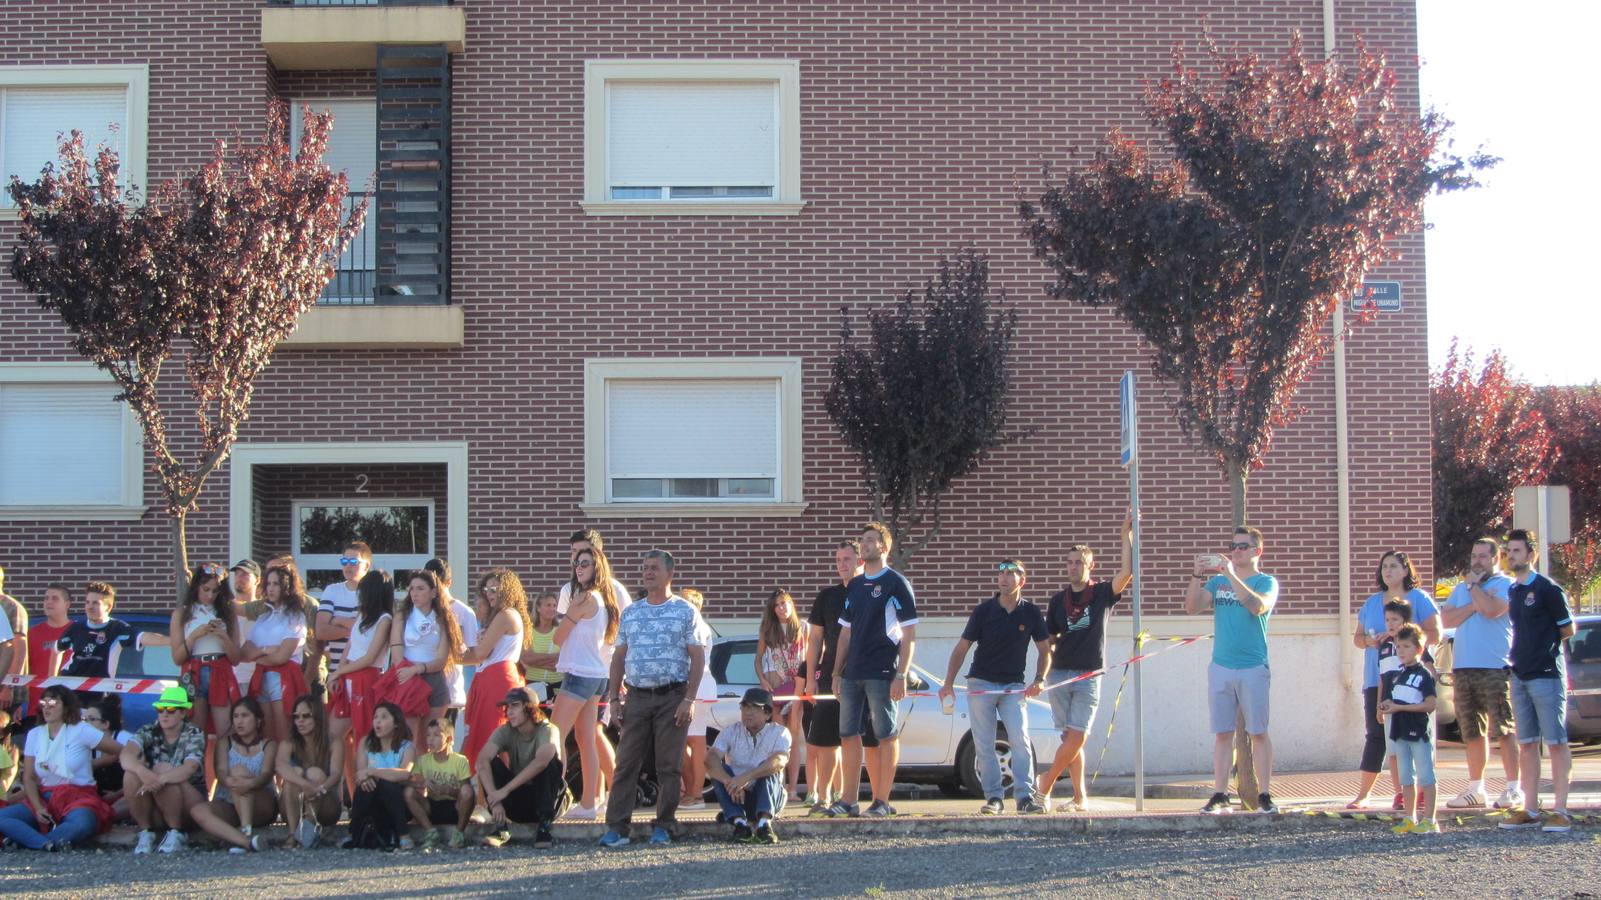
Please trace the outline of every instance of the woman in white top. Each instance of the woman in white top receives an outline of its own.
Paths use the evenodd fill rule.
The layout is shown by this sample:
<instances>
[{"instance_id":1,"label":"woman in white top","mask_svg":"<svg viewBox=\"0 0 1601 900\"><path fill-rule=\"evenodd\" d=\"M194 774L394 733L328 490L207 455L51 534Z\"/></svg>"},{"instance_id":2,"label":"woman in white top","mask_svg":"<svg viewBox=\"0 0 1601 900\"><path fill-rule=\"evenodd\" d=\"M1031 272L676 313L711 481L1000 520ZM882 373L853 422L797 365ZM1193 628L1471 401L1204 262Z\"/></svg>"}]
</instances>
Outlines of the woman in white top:
<instances>
[{"instance_id":1,"label":"woman in white top","mask_svg":"<svg viewBox=\"0 0 1601 900\"><path fill-rule=\"evenodd\" d=\"M390 663L394 684L402 689L412 678L421 678L428 688L425 709L420 704L396 703L405 711L410 735L421 733L423 720L442 717L449 703L449 693L445 670L459 662L464 656L464 645L459 626L449 605L441 601L441 590L437 576L426 570L418 570L409 577L407 599L398 612L399 634L392 628L390 638ZM401 699L381 686L377 698L380 702Z\"/></svg>"},{"instance_id":2,"label":"woman in white top","mask_svg":"<svg viewBox=\"0 0 1601 900\"><path fill-rule=\"evenodd\" d=\"M694 637L704 648L704 663L703 672L692 709L692 719L687 733L685 759L682 769L683 789L679 809L692 811L705 809L707 728L710 717L709 704L700 701L713 701L717 699L717 682L711 671L711 650L715 634L703 618L699 618ZM681 588L676 592L699 611L704 609L704 596L700 591L690 588Z\"/></svg>"},{"instance_id":3,"label":"woman in white top","mask_svg":"<svg viewBox=\"0 0 1601 900\"><path fill-rule=\"evenodd\" d=\"M247 694L258 698L267 712L268 738L280 743L289 733L287 709L298 697L307 693L302 666L303 655L306 642L305 597L298 573L294 569L274 567L267 572L264 593L268 611L253 624L242 654L242 661L257 663Z\"/></svg>"},{"instance_id":4,"label":"woman in white top","mask_svg":"<svg viewBox=\"0 0 1601 900\"><path fill-rule=\"evenodd\" d=\"M475 769L479 753L493 732L505 722L504 707L499 704L511 689L524 687L525 681L516 664L532 639L532 631L524 586L514 571L497 567L486 574L479 581L479 592L487 626L482 630L478 644L468 655L468 661L479 665L471 685L465 708L467 731L464 748L469 765Z\"/></svg>"},{"instance_id":5,"label":"woman in white top","mask_svg":"<svg viewBox=\"0 0 1601 900\"><path fill-rule=\"evenodd\" d=\"M230 708L242 694L232 668L241 658L240 629L226 570L220 564L204 563L192 572L186 595L172 615L169 630L170 649L173 661L180 669L182 682L188 690L192 701L191 720L209 734L226 735L231 727Z\"/></svg>"},{"instance_id":6,"label":"woman in white top","mask_svg":"<svg viewBox=\"0 0 1601 900\"><path fill-rule=\"evenodd\" d=\"M343 663L329 674L330 695L329 714L331 720L348 720L348 725L342 728L330 726L336 736L353 731L357 744L372 730L372 712L376 706L373 696L375 684L387 669L394 603L394 590L390 575L382 569L370 569L359 581L357 590L358 602L356 621L351 627Z\"/></svg>"},{"instance_id":7,"label":"woman in white top","mask_svg":"<svg viewBox=\"0 0 1601 900\"><path fill-rule=\"evenodd\" d=\"M54 685L44 688L38 705L42 723L29 732L25 742L22 770L25 802L0 808L0 835L26 849L54 851L86 839L110 824L113 813L96 788L91 768L93 752L118 753L121 749L112 737L81 721L78 696L65 687Z\"/></svg>"},{"instance_id":8,"label":"woman in white top","mask_svg":"<svg viewBox=\"0 0 1601 900\"><path fill-rule=\"evenodd\" d=\"M595 820L602 776L609 779L611 774L596 746L598 704L609 677L613 646L621 614L612 587L611 571L605 554L598 550L582 550L574 559L571 586L572 599L555 638L561 648L556 669L564 676L550 715L560 734L559 747L565 747L566 735L576 726L583 788L581 804L568 811L568 818Z\"/></svg>"}]
</instances>

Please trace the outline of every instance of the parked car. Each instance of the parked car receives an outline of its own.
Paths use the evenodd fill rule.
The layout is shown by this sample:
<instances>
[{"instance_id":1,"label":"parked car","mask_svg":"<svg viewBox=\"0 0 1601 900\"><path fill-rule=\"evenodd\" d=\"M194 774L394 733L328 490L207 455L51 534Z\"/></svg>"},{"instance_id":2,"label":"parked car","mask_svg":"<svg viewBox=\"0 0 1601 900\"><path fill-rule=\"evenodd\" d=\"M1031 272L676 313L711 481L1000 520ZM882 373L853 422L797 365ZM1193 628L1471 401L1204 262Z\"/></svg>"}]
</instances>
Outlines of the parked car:
<instances>
[{"instance_id":1,"label":"parked car","mask_svg":"<svg viewBox=\"0 0 1601 900\"><path fill-rule=\"evenodd\" d=\"M176 681L179 676L178 667L173 663L170 648L164 645L140 648L133 642L125 646L118 659L115 676L124 679L161 679ZM122 694L124 729L131 732L156 720L154 708L156 694ZM165 637L169 632L170 616L135 613L115 616L128 623L138 633L153 632Z\"/></svg>"},{"instance_id":2,"label":"parked car","mask_svg":"<svg viewBox=\"0 0 1601 900\"><path fill-rule=\"evenodd\" d=\"M903 721L897 782L938 784L947 794L983 797L977 767L977 756L968 721L964 686L956 686L957 704L953 715L945 715L936 694L943 682L915 663L911 666L908 691L928 696L910 696L900 705ZM718 682L718 702L712 705L707 739L715 739L716 732L739 723L739 698L747 688L756 686L756 637L719 639L712 648L711 669ZM1060 742L1060 734L1053 729L1048 703L1029 699L1029 742L1037 771L1047 770ZM1002 726L998 728L996 746L1000 757L1005 788L1009 791L1013 781L1011 738Z\"/></svg>"},{"instance_id":3,"label":"parked car","mask_svg":"<svg viewBox=\"0 0 1601 900\"><path fill-rule=\"evenodd\" d=\"M1601 742L1601 615L1575 616L1576 634L1563 644L1568 674L1567 729L1572 742ZM1437 696L1437 724L1441 737L1447 740L1460 741L1460 732L1454 705L1454 674L1453 670L1454 629L1446 631L1444 639L1435 652L1437 670L1439 674Z\"/></svg>"}]
</instances>

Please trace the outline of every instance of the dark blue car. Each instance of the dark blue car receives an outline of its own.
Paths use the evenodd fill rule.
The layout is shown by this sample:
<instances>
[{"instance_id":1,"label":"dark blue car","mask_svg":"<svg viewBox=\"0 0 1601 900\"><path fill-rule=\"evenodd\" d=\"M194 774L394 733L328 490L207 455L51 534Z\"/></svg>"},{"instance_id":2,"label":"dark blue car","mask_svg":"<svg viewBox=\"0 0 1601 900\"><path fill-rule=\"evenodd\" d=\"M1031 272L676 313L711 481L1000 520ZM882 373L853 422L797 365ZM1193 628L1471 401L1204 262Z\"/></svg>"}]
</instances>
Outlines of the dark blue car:
<instances>
[{"instance_id":1,"label":"dark blue car","mask_svg":"<svg viewBox=\"0 0 1601 900\"><path fill-rule=\"evenodd\" d=\"M173 662L169 646L153 646L140 649L131 644L125 646L119 657L115 676L119 678L148 678L175 681L179 678L178 668ZM132 733L144 725L155 721L154 703L158 695L152 694L122 694L124 729ZM164 636L168 634L170 620L168 616L135 613L115 616L128 623L136 632L154 632Z\"/></svg>"}]
</instances>

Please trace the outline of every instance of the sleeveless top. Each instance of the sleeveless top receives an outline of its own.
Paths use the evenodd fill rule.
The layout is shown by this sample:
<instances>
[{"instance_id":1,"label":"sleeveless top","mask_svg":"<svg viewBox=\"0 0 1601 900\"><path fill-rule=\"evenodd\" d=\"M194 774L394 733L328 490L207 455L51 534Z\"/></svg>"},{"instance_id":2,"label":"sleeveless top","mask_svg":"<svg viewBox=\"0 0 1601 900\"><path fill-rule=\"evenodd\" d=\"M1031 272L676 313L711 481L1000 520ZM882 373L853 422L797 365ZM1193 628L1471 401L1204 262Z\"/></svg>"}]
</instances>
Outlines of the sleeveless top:
<instances>
[{"instance_id":1,"label":"sleeveless top","mask_svg":"<svg viewBox=\"0 0 1601 900\"><path fill-rule=\"evenodd\" d=\"M512 612L510 619L514 626L512 631L501 637L482 664L486 666L507 661L516 661L519 657L522 649L523 623L521 616Z\"/></svg>"},{"instance_id":2,"label":"sleeveless top","mask_svg":"<svg viewBox=\"0 0 1601 900\"><path fill-rule=\"evenodd\" d=\"M530 645L531 652L538 654L547 654L559 652L559 647L555 642L556 627L552 627L548 632L541 632L536 628L533 633ZM526 673L527 679L532 682L553 683L561 681L561 674L554 670L535 667L529 667Z\"/></svg>"},{"instance_id":3,"label":"sleeveless top","mask_svg":"<svg viewBox=\"0 0 1601 900\"><path fill-rule=\"evenodd\" d=\"M561 648L556 669L561 673L590 678L603 678L609 675L613 646L604 642L608 614L601 604L594 614L587 619L578 622Z\"/></svg>"},{"instance_id":4,"label":"sleeveless top","mask_svg":"<svg viewBox=\"0 0 1601 900\"><path fill-rule=\"evenodd\" d=\"M405 752L411 745L411 741L403 741L396 749L387 751L367 751L368 767L373 768L393 769L401 767L401 761Z\"/></svg>"},{"instance_id":5,"label":"sleeveless top","mask_svg":"<svg viewBox=\"0 0 1601 900\"><path fill-rule=\"evenodd\" d=\"M186 639L190 638L198 631L208 626L219 619L211 607L197 604L192 608L190 618L184 627L184 635ZM194 643L190 651L193 656L220 654L226 652L221 638L213 634L209 634Z\"/></svg>"},{"instance_id":6,"label":"sleeveless top","mask_svg":"<svg viewBox=\"0 0 1601 900\"><path fill-rule=\"evenodd\" d=\"M264 736L258 735L257 749L253 754L247 755L241 752L239 743L229 737L228 766L230 771L236 767L243 767L254 776L259 776L265 763L267 741ZM232 800L230 789L219 780L217 787L217 799L227 802ZM273 784L269 781L267 787L271 788Z\"/></svg>"},{"instance_id":7,"label":"sleeveless top","mask_svg":"<svg viewBox=\"0 0 1601 900\"><path fill-rule=\"evenodd\" d=\"M380 624L386 620L392 621L392 616L385 612L368 629L362 630L358 619L350 634L344 660L359 660L365 657L370 649L374 633ZM381 672L388 669L389 652L380 652L372 667Z\"/></svg>"}]
</instances>

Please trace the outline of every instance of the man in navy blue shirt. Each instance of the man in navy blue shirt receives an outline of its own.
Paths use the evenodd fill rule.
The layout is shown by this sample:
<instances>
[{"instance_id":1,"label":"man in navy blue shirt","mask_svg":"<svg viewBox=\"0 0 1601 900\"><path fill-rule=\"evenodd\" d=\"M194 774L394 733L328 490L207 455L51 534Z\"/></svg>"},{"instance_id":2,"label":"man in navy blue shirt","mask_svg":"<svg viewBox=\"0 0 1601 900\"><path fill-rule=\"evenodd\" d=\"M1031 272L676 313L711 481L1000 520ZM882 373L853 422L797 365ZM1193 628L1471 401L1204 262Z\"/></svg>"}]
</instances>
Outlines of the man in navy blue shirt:
<instances>
[{"instance_id":1,"label":"man in navy blue shirt","mask_svg":"<svg viewBox=\"0 0 1601 900\"><path fill-rule=\"evenodd\" d=\"M1507 535L1504 547L1514 582L1508 590L1508 614L1512 621L1511 689L1520 753L1521 781L1528 801L1498 825L1504 830L1540 829L1546 832L1565 833L1572 829L1567 804L1572 757L1566 731L1566 667L1560 643L1576 632L1566 595L1560 586L1533 569L1537 556L1532 533L1518 528ZM1543 816L1537 808L1541 766L1539 743L1543 741L1551 761L1554 811Z\"/></svg>"},{"instance_id":2,"label":"man in navy blue shirt","mask_svg":"<svg viewBox=\"0 0 1601 900\"><path fill-rule=\"evenodd\" d=\"M831 816L854 816L860 813L855 799L859 796L865 717L870 714L880 748L878 756L879 778L873 781L874 797L865 815L876 817L894 816L896 811L888 802L899 760L899 702L905 697L907 676L914 648L917 613L911 584L885 562L894 540L887 527L874 521L865 526L861 538L864 571L848 584L845 610L839 620L842 628L836 653L833 682L840 701L840 731L844 772L844 794L828 811Z\"/></svg>"},{"instance_id":3,"label":"man in navy blue shirt","mask_svg":"<svg viewBox=\"0 0 1601 900\"><path fill-rule=\"evenodd\" d=\"M954 681L971 647L977 646L967 680L969 717L985 799L979 814L994 815L1003 812L1002 770L995 743L998 722L1004 722L1011 747L1015 804L1019 814L1038 814L1047 811L1036 796L1034 763L1027 738L1029 725L1026 699L1040 694L1051 665L1051 645L1043 611L1021 595L1027 576L1022 560L1007 559L998 563L998 593L975 607L950 657L945 680L939 692L942 704L954 703ZM1024 677L1029 645L1033 643L1038 655L1035 680L1025 687Z\"/></svg>"}]
</instances>

